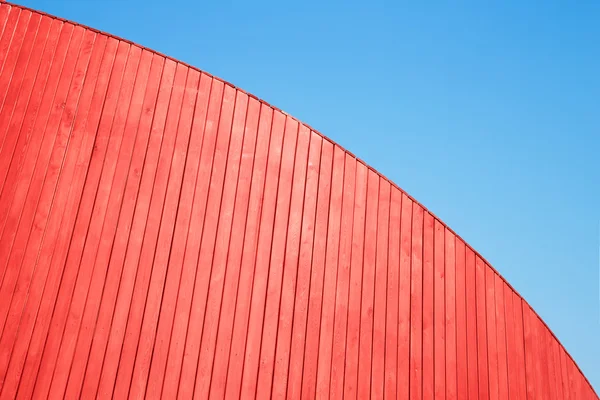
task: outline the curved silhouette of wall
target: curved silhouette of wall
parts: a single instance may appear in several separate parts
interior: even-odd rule
[[[231,85],[187,65],[115,37],[21,7],[1,3],[0,18],[0,398],[176,398],[272,398],[527,399],[598,399],[596,394],[569,355],[532,309],[479,254],[419,203],[347,151],[304,124]]]

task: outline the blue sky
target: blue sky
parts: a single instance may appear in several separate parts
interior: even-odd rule
[[[541,315],[578,363],[598,392],[600,385],[599,235],[600,223],[600,2],[504,1],[490,6],[479,2],[438,2],[434,6],[416,2],[329,2],[308,0],[300,2],[249,1],[136,0],[116,1],[19,0],[22,4],[89,25],[134,41],[184,61],[235,84],[295,116],[335,140],[397,183],[442,219],[492,263]]]

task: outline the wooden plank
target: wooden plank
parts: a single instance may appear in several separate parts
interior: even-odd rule
[[[167,270],[174,237],[174,229],[180,204],[184,173],[188,157],[192,122],[195,110],[200,75],[195,71],[188,69],[182,100],[174,96],[178,92],[172,92],[171,102],[173,106],[173,118],[168,117],[165,129],[165,134],[177,135],[171,163],[167,187],[157,240],[153,258],[152,272],[147,293],[144,302],[143,318],[140,330],[132,376],[128,389],[128,396],[143,398],[145,394],[154,346],[161,304],[163,297]],[[181,111],[177,110],[181,101]],[[128,349],[124,346],[123,353]],[[124,364],[121,359],[120,367]],[[177,71],[175,83],[177,84]],[[142,257],[140,263],[144,262]]]
[[[301,399],[310,399],[315,397],[320,339],[325,283],[328,229],[329,205],[334,200],[331,196],[332,187],[334,147],[329,141],[322,141],[321,148],[319,184],[317,198],[317,205],[312,257],[312,264],[305,337],[305,342],[301,394]],[[337,195],[339,200],[338,209],[341,204],[341,193],[342,183],[340,183]],[[338,176],[342,176],[344,171],[340,171]]]
[[[268,274],[268,282],[266,290],[261,330],[260,353],[256,393],[256,398],[266,398],[272,395],[272,390],[276,348],[278,316],[284,272],[291,262],[297,264],[297,255],[301,226],[304,185],[306,170],[309,137],[305,129],[300,136],[298,123],[287,117],[282,152],[282,160],[275,218],[273,239]],[[301,185],[295,180],[302,180]],[[286,253],[289,247],[291,254]]]
[[[380,183],[380,177],[372,170],[368,170],[367,187],[364,251],[362,270],[362,285],[360,319],[359,347],[358,368],[357,399],[370,398],[371,392],[371,383],[373,354],[374,314],[375,292],[377,247],[378,225],[378,215]]]
[[[460,399],[469,399],[469,384],[468,377],[469,363],[467,343],[468,343],[467,329],[468,323],[467,311],[466,276],[466,248],[465,244],[460,238],[456,237],[455,242],[455,252],[456,282],[455,296],[456,302],[456,322],[457,378],[457,397]]]
[[[478,378],[479,398],[489,398],[488,365],[488,348],[486,304],[486,266],[481,258],[475,255],[475,275],[476,305],[477,334]]]
[[[265,303],[269,272],[269,265],[271,253],[271,244],[277,233],[274,228],[278,205],[283,200],[279,200],[278,192],[284,193],[286,186],[291,191],[291,183],[286,181],[292,175],[293,160],[289,161],[289,154],[282,160],[284,133],[288,117],[278,112],[274,112],[265,187],[258,242],[256,253],[254,278],[250,306],[249,320],[245,340],[245,351],[241,379],[241,397],[247,397],[251,398],[256,395],[258,370],[260,359],[260,351]],[[287,132],[285,136],[289,143],[291,134],[295,136],[295,132],[291,133]],[[285,168],[285,174],[280,175],[280,171]],[[280,180],[284,183],[279,185]]]
[[[333,335],[337,278],[341,244],[341,235],[342,223],[347,227],[346,215],[342,222],[343,195],[348,193],[344,190],[349,178],[354,184],[354,175],[350,175],[346,178],[345,164],[346,154],[339,146],[333,146],[333,165],[331,183],[331,189],[325,259],[325,265],[320,327],[316,377],[315,396],[311,396],[313,390],[308,381],[306,392],[303,388],[303,399],[310,399],[316,397],[328,397],[330,392],[331,363],[333,355]]]
[[[252,174],[252,179],[249,203],[249,211],[241,258],[240,274],[233,326],[226,379],[225,398],[232,397],[236,398],[240,395],[246,339],[246,333],[248,329],[253,282],[255,278],[254,272],[260,233],[267,232],[269,227],[260,225],[262,218],[266,218],[269,213],[269,208],[264,208],[271,204],[274,208],[274,196],[277,191],[273,188],[271,192],[266,191],[267,182],[266,181],[268,161],[271,160],[271,171],[273,171],[273,162],[279,162],[279,158],[274,161],[269,151],[272,124],[273,126],[273,139],[282,138],[284,117],[278,114],[281,125],[274,125],[272,109],[261,105],[255,158]]]
[[[314,132],[311,132],[306,183],[302,229],[296,286],[293,290],[295,294],[294,299],[287,299],[283,296],[280,313],[280,319],[284,318],[284,299],[295,303],[291,315],[288,308],[288,318],[293,321],[292,324],[287,391],[287,398],[296,399],[301,398],[303,369],[304,362],[309,300],[312,283],[311,260],[312,262],[316,220],[322,146],[323,139]],[[324,179],[329,179],[326,175]],[[285,290],[282,295],[286,295]]]
[[[388,280],[388,258],[389,230],[391,198],[391,185],[386,180],[380,180],[378,209],[376,258],[375,287],[375,294],[373,316],[374,321],[373,336],[372,379],[370,394],[371,398],[383,398],[385,386],[385,368],[387,301]]]
[[[401,398],[408,398],[410,387],[410,323],[411,267],[412,237],[411,233],[412,225],[412,221],[413,201],[405,194],[403,194],[402,203],[402,210],[400,228],[400,259],[399,278],[398,335],[397,358],[397,396]]]
[[[490,400],[499,398],[499,369],[497,343],[496,318],[496,307],[495,284],[496,274],[488,265],[484,265],[486,275],[485,280],[486,311],[487,323],[487,342],[488,358],[489,394]]]
[[[421,400],[423,396],[423,362],[424,318],[423,314],[424,306],[424,281],[423,260],[424,226],[424,209],[416,203],[413,203],[413,208],[411,250],[411,278],[410,303],[410,399]],[[432,281],[428,278],[428,285]],[[432,276],[427,272],[428,277]],[[431,334],[430,328],[428,334]]]
[[[435,224],[433,215],[425,211],[424,216],[423,239],[423,295],[422,348],[422,360],[423,372],[422,376],[423,400],[433,400],[435,396],[435,356],[434,352],[435,348],[435,326],[434,313],[435,309],[434,296],[434,279],[435,274],[434,267],[434,236],[435,238],[434,228]]]
[[[313,198],[316,198],[317,179],[308,180],[310,157],[312,155],[313,164],[318,164],[316,158],[317,150],[310,148],[312,134],[308,128],[300,125],[296,148],[294,175],[294,183],[292,189],[292,196],[288,226],[285,261],[278,304],[275,313],[274,334],[275,352],[271,398],[286,398],[288,386],[288,380],[294,312],[294,304],[297,296],[296,287],[298,277],[301,253],[301,245],[311,239],[303,237],[305,226],[305,222],[310,225],[314,219],[314,211]],[[269,320],[265,319],[265,331]],[[266,338],[263,331],[263,343]],[[306,247],[313,245],[307,243]],[[313,149],[312,154],[308,151]]]
[[[497,343],[498,377],[498,395],[500,400],[507,400],[510,398],[508,377],[508,362],[507,339],[507,330],[505,312],[506,308],[505,299],[504,283],[501,277],[496,274],[494,282],[495,304],[496,333]]]
[[[346,332],[341,334],[338,349],[339,370],[344,371],[343,380],[343,398],[356,398],[357,392],[360,328],[362,281],[366,235],[368,187],[369,173],[367,168],[364,164],[359,162],[356,169],[356,181],[354,201],[354,217],[353,222],[351,258],[349,272],[348,285],[346,281],[347,275],[342,275],[343,281],[344,295],[336,305],[336,316],[341,322],[340,326],[345,325]],[[342,315],[338,314],[337,310],[344,310]],[[371,223],[374,219],[372,213],[370,213]],[[338,343],[334,342],[334,349]],[[340,274],[337,281],[340,282]],[[345,341],[345,349],[342,347]]]
[[[24,149],[27,145],[28,132],[20,129],[29,109],[29,103],[32,98],[34,85],[40,82],[45,83],[44,75],[48,70],[47,66],[40,65],[47,44],[54,48],[58,32],[55,28],[51,33],[50,29],[53,24],[53,20],[47,17],[42,17],[39,23],[35,40],[31,40],[32,47],[28,50],[29,56],[21,85],[17,85],[12,81],[10,89],[18,88],[18,93],[12,92],[13,100],[9,100],[12,94],[9,89],[6,102],[12,106],[10,111],[5,106],[0,113],[0,136],[7,136],[0,151],[0,193],[2,193],[9,171],[19,170],[23,161]],[[38,73],[41,69],[42,74],[38,80]],[[6,135],[6,131],[13,133]]]
[[[456,305],[456,255],[455,236],[447,227],[444,232],[445,268],[444,276],[445,286],[445,321],[446,355],[446,399],[450,400],[454,400],[458,398],[457,387],[457,350]]]
[[[225,86],[221,102],[221,109],[218,118],[214,155],[206,208],[206,216],[204,220],[202,238],[198,252],[192,255],[192,267],[197,269],[195,279],[188,324],[182,363],[179,390],[181,396],[191,396],[194,390],[194,378],[196,374],[200,352],[201,336],[206,314],[206,305],[208,294],[211,271],[211,261],[216,245],[217,235],[220,219],[220,206],[223,199],[227,164],[227,158],[236,100],[236,91],[229,86]],[[227,195],[228,204],[234,200],[234,196],[228,190]],[[245,114],[245,107],[241,114]],[[171,388],[168,393],[173,393]]]
[[[465,276],[466,324],[467,340],[468,378],[468,400],[479,399],[479,371],[478,366],[479,362],[478,351],[478,312],[477,301],[476,256],[471,248],[466,247],[465,252]]]
[[[445,398],[446,394],[446,353],[445,304],[445,253],[444,249],[445,241],[445,229],[438,219],[434,221],[434,257],[433,261],[434,275],[434,388],[435,398]]]
[[[254,169],[262,168],[263,177],[266,160],[267,145],[261,146],[257,152],[257,141],[258,127],[261,108],[260,103],[251,97],[248,101],[248,108],[245,126],[239,177],[232,226],[232,235],[229,250],[220,314],[210,392],[214,398],[221,398],[225,395],[227,372],[232,335],[240,273],[247,220],[251,217],[248,215]],[[157,380],[165,375],[166,371],[161,369],[156,374]],[[165,340],[170,340],[170,331],[166,331]],[[152,376],[149,381],[150,386],[152,383]],[[153,362],[156,358],[156,348]],[[160,391],[155,395],[160,397]]]
[[[353,245],[353,220],[355,213],[355,191],[357,163],[354,158],[347,154],[345,154],[344,185],[342,205],[342,216],[340,232],[340,242],[337,272],[337,280],[334,293],[335,299],[335,310],[333,328],[333,338],[331,362],[329,366],[331,368],[329,378],[329,397],[335,399],[342,398],[344,389],[344,375],[347,310],[351,261]]]

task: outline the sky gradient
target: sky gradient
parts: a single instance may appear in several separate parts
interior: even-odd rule
[[[600,311],[599,306],[600,160],[600,2],[502,2],[488,6],[478,2],[440,2],[433,6],[395,2],[274,2],[165,0],[92,1],[70,0],[18,0],[21,4],[85,24],[133,41],[183,61],[222,78],[280,108],[328,136],[380,171],[436,214],[488,260],[535,309],[561,341],[598,392],[600,388]]]

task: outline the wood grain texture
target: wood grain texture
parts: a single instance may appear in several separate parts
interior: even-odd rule
[[[484,259],[433,214],[389,180],[309,126],[228,83],[171,58],[116,37],[16,5],[0,2],[0,331],[0,399],[58,398],[339,399],[599,399],[563,346],[534,311]]]

